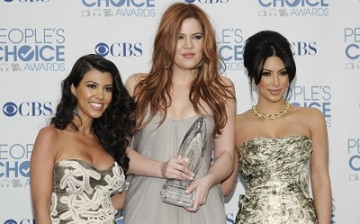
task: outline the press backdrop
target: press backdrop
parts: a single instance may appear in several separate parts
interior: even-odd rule
[[[150,65],[153,38],[162,13],[166,7],[175,1],[167,0],[0,0],[0,195],[0,223],[33,223],[30,195],[29,162],[35,138],[39,129],[48,124],[49,118],[53,115],[60,96],[60,83],[69,72],[76,59],[85,54],[97,53],[113,61],[119,68],[123,81],[135,72],[148,72]],[[193,3],[204,9],[210,17],[216,30],[219,53],[225,62],[227,68],[225,74],[235,83],[237,94],[237,113],[242,113],[254,104],[250,96],[248,81],[244,71],[242,52],[245,39],[256,32],[265,29],[270,29],[278,31],[285,35],[292,43],[298,70],[290,101],[301,106],[318,108],[323,112],[328,128],[330,149],[330,170],[333,194],[333,204],[332,223],[347,224],[360,224],[360,123],[360,89],[360,0],[188,0],[183,2]],[[239,181],[233,196],[228,198],[226,205],[227,223],[233,223],[237,212],[238,195],[244,191]],[[123,222],[120,216],[119,223]]]

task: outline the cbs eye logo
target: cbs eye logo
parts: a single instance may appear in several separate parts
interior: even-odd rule
[[[9,219],[5,221],[4,224],[19,224],[17,223],[22,224],[35,224],[35,221],[31,219],[25,219],[21,220],[18,222],[13,219]]]
[[[116,42],[109,44],[101,42],[102,43],[98,43],[95,47],[95,53],[103,57],[110,55],[114,57],[138,57],[142,56],[143,51],[142,48],[142,44],[140,43],[120,42]]]
[[[3,223],[6,224],[17,224],[17,222],[15,220],[11,219],[7,220]]]
[[[6,103],[3,107],[3,111],[6,116],[11,117],[12,117],[17,113],[18,109],[16,104],[12,102],[10,102]]]
[[[3,113],[8,117],[12,117],[16,115],[19,115],[25,117],[43,116],[47,116],[52,115],[53,111],[52,104],[51,102],[40,102],[35,101],[31,102],[24,102],[17,104],[13,102],[8,102],[4,104],[3,109]]]

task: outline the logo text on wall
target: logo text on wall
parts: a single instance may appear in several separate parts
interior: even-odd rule
[[[0,143],[0,188],[18,188],[29,187],[30,183],[30,161],[31,155],[33,148],[33,144],[23,144],[19,143],[13,144]]]
[[[45,3],[51,1],[49,0],[4,0],[4,1],[9,3],[13,2],[28,3],[41,3],[39,2]]]
[[[345,29],[344,27],[344,31],[345,51],[344,49],[345,55],[345,61],[346,59],[345,65],[345,69],[350,70],[360,70],[360,27],[346,27]]]
[[[243,33],[241,29],[241,28],[234,27],[232,28],[222,28],[221,30],[217,31],[218,33],[218,43],[217,41],[218,48],[218,52],[221,58],[224,62],[226,67],[226,70],[233,71],[238,71],[243,70],[243,55],[242,57],[243,51],[244,42]]]
[[[316,17],[324,17],[329,16],[329,5],[328,0],[291,0],[293,1],[285,0],[257,0],[261,8],[258,12],[258,17],[309,17],[307,16]]]
[[[4,28],[0,27],[0,71],[15,71],[13,72],[24,71],[28,72],[37,71],[35,72],[44,71],[65,71],[65,32],[63,28]]]
[[[360,181],[360,138],[350,138],[347,140],[347,144],[348,160],[348,166],[350,170],[349,177],[349,181]]]
[[[4,103],[3,107],[2,108],[3,114],[8,117],[20,116],[25,117],[26,117],[49,116],[53,114],[52,102],[45,102],[34,101],[30,102],[20,102],[22,103],[8,102]]]
[[[322,112],[325,119],[327,127],[331,127],[332,123],[331,119],[332,115],[331,110],[331,97],[332,99],[331,91],[331,87],[327,85],[317,85],[307,86],[293,86],[289,94],[289,97],[293,105],[297,106],[306,107],[313,107],[318,109]]]
[[[296,56],[314,56],[317,54],[317,50],[316,43],[315,41],[306,42],[302,41],[297,41],[299,42],[293,42],[291,43],[293,48],[294,54]]]
[[[123,58],[132,57],[139,57],[143,55],[142,43],[136,42],[135,43],[131,42],[122,42],[108,43],[100,42],[102,43],[98,43],[95,47],[95,53],[103,57],[105,57],[108,55],[110,55],[114,57],[125,57]]]
[[[23,219],[19,218],[21,219],[10,219],[4,220],[6,221],[2,224],[35,224],[35,220],[32,218],[21,218]]]
[[[83,0],[81,1],[85,9],[82,10],[81,15],[83,17],[155,17],[155,0]]]

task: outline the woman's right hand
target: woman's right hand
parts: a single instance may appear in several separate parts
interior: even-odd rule
[[[194,174],[188,167],[188,160],[185,158],[181,158],[181,156],[179,156],[179,157],[171,159],[166,162],[162,163],[161,168],[161,173],[163,178],[171,179],[188,180],[193,180],[194,178]]]

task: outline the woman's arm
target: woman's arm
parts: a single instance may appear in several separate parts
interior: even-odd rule
[[[194,176],[193,172],[188,169],[187,164],[185,160],[180,158],[171,159],[165,163],[155,161],[147,158],[138,153],[134,150],[129,147],[127,149],[128,156],[130,159],[128,171],[127,173],[130,174],[155,177],[173,179],[178,179],[183,180],[187,179],[192,180]],[[111,199],[113,207],[118,210],[123,208],[125,198],[127,193],[126,189],[121,192],[113,195]]]
[[[124,203],[127,191],[124,191],[120,192],[116,194],[112,195],[112,197],[111,198],[113,207],[117,210],[123,209],[124,205]]]
[[[311,137],[313,146],[313,150],[311,160],[311,172],[312,190],[314,198],[319,224],[327,224],[331,223],[331,219],[332,197],[330,180],[328,168],[328,140],[326,124],[325,120],[322,114],[319,110],[311,108],[310,111],[311,115],[311,119],[310,123],[311,127]]]
[[[234,151],[235,149],[234,156],[234,169],[231,175],[226,180],[221,183],[221,187],[224,195],[226,197],[230,195],[232,193],[236,186],[239,169],[239,165],[240,148],[243,141],[242,135],[243,133],[242,129],[244,125],[242,123],[242,119],[243,119],[241,115],[237,115],[235,119],[235,146]]]
[[[221,182],[221,189],[225,198],[231,195],[236,186],[239,169],[239,156],[237,150],[235,150],[234,153],[234,169],[230,176],[228,178]]]
[[[128,156],[130,160],[128,172],[130,174],[156,177],[176,179],[182,179],[180,180],[188,179],[192,180],[194,176],[193,172],[188,169],[188,165],[186,160],[179,157],[170,160],[166,162],[159,162],[148,158],[143,156],[134,150],[129,147],[127,149]]]
[[[235,125],[236,103],[235,99],[228,98],[227,102],[226,111],[228,120],[220,135],[216,136],[214,140],[214,159],[213,163],[210,167],[208,173],[204,177],[200,178],[192,183],[187,190],[188,194],[189,192],[196,191],[195,197],[194,204],[192,208],[187,208],[187,210],[195,212],[199,206],[205,203],[208,193],[211,187],[218,183],[220,183],[230,176],[234,169],[234,165],[235,137]],[[232,83],[229,79],[224,79],[227,85],[231,86],[231,91],[235,97],[235,92],[234,87]]]
[[[35,220],[37,224],[51,224],[50,215],[50,209],[52,186],[52,178],[54,166],[55,157],[54,148],[54,144],[55,132],[49,127],[40,130],[35,142],[31,158],[30,167],[31,191],[32,200],[34,212]]]
[[[170,159],[169,161],[165,162],[159,162],[145,157],[129,147],[127,149],[127,153],[130,160],[128,172],[130,174],[148,176],[159,177],[163,178],[184,179],[190,179],[192,180],[194,176],[193,172],[188,169],[186,160],[179,158]],[[130,95],[133,96],[136,84],[146,77],[146,74],[140,73],[131,76],[126,80],[125,86]]]

